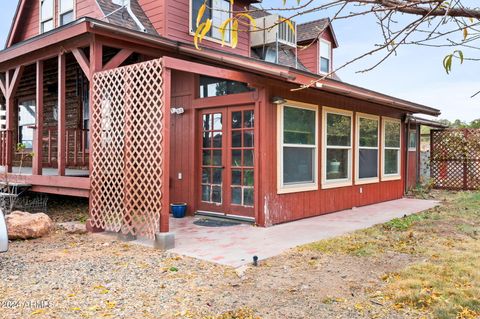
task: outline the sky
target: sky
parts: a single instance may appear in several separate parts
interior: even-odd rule
[[[443,57],[452,52],[452,48],[430,48],[413,46],[411,47],[402,47],[398,52],[397,56],[392,57],[375,69],[366,73],[356,73],[370,66],[376,58],[363,59],[345,69],[337,72],[341,79],[346,82],[400,98],[437,108],[443,112],[440,118],[452,120],[459,119],[469,122],[480,117],[480,94],[475,98],[470,97],[480,89],[480,62],[466,62],[462,65],[454,64],[452,72],[447,75],[442,65]],[[371,50],[380,38],[380,30],[373,16],[364,16],[357,18],[334,21],[333,27],[340,47],[335,50],[333,59],[334,67],[338,67],[351,59]],[[13,0],[3,0],[0,12],[0,43],[5,43],[10,27],[11,21],[16,9],[17,1]],[[297,22],[303,22],[325,17],[334,12],[320,12],[298,17]],[[261,3],[265,8],[278,7],[279,0],[265,0]],[[287,6],[295,4],[295,0],[287,0]]]

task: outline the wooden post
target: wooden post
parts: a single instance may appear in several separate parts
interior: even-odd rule
[[[163,151],[162,174],[162,208],[160,214],[160,232],[165,233],[169,232],[170,190],[170,124],[171,92],[171,70],[168,68],[164,68],[163,73],[163,89],[164,105],[162,122],[163,133],[162,131],[163,139]]]
[[[42,152],[43,134],[43,103],[44,85],[43,80],[44,76],[43,72],[44,70],[43,61],[37,61],[36,66],[36,123],[34,139],[33,151],[34,153],[32,167],[32,171],[33,175],[42,175],[42,162],[43,156]]]
[[[13,116],[14,110],[14,101],[13,97],[10,93],[10,89],[11,75],[10,71],[6,71],[6,81],[7,85],[6,92],[7,93],[5,97],[6,101],[6,128],[7,132],[5,138],[6,138],[5,149],[5,168],[8,173],[12,172],[13,147],[13,138],[11,133],[13,129],[14,120]]]
[[[6,97],[6,126],[7,130],[6,153],[6,168],[7,172],[12,172],[12,168],[14,149],[13,137],[14,123],[14,97],[24,70],[24,66],[17,66],[12,75],[10,70],[6,72]]]
[[[66,87],[65,83],[66,81],[66,71],[65,54],[60,54],[58,57],[58,122],[57,145],[58,143],[57,152],[58,174],[60,176],[65,176],[66,156],[65,134],[66,132],[66,107],[65,103],[66,99],[65,95],[66,95],[65,89]]]
[[[103,49],[102,42],[97,41],[94,36],[90,45],[90,54],[89,61],[90,65],[89,72],[89,96],[90,118],[92,118],[92,114],[96,111],[94,110],[93,89],[93,75],[97,72],[102,70],[103,64]],[[93,225],[91,220],[92,200],[90,196],[89,205],[89,218],[86,223],[86,227],[89,232],[103,232],[104,230]],[[89,162],[89,171],[91,175],[95,164],[94,162],[95,158],[92,156],[94,152],[93,149],[94,145],[94,141],[90,140],[91,141],[90,145]],[[91,129],[86,133],[90,135]]]

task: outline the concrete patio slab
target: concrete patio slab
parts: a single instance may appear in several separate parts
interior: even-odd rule
[[[251,263],[254,255],[258,256],[260,260],[277,255],[296,246],[345,234],[356,230],[370,227],[374,225],[386,222],[392,219],[420,212],[437,206],[440,202],[429,200],[422,200],[405,198],[401,199],[352,209],[287,223],[267,228],[255,227],[251,225],[244,224],[222,227],[206,227],[193,224],[195,220],[203,217],[189,217],[181,219],[171,219],[171,231],[175,233],[176,246],[172,251],[179,254],[234,267],[239,267]]]

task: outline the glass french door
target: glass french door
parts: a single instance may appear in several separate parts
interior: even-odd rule
[[[255,124],[253,106],[251,107],[241,107],[219,108],[200,111],[200,158],[199,196],[198,210],[249,217],[254,217],[254,128]]]

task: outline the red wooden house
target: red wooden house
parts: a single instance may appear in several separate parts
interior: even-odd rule
[[[218,23],[226,17],[222,10],[241,10],[250,0],[237,1],[233,8],[225,0],[210,0],[207,15],[213,18],[214,27],[201,44],[202,50],[193,48],[193,25],[201,0],[20,0],[5,50],[0,52],[0,86],[6,112],[0,139],[0,163],[12,178],[22,177],[32,191],[89,197],[91,218],[88,223],[91,229],[108,230],[152,237],[157,232],[169,232],[168,209],[170,202],[188,203],[189,214],[202,213],[240,218],[266,226],[402,197],[406,188],[408,160],[416,155],[409,152],[409,116],[417,113],[438,116],[439,110],[348,84],[333,76],[317,82],[319,75],[331,71],[337,41],[330,22],[325,19],[299,25],[295,34],[282,24],[263,34],[252,32],[241,26],[238,48],[220,47]],[[17,143],[24,143],[34,154],[19,171],[19,155],[14,148]],[[258,9],[256,16],[259,25],[279,18]],[[292,90],[304,85],[311,85],[303,90]]]

